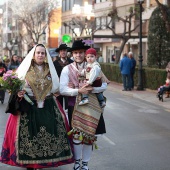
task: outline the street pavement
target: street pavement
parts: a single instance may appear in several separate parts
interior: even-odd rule
[[[127,96],[131,96],[131,97],[140,99],[151,103],[159,105],[163,107],[167,110],[170,111],[170,98],[165,98],[164,96],[163,102],[159,100],[156,96],[157,92],[157,90],[155,90],[145,89],[140,91],[135,89],[137,89],[136,86],[133,90],[129,91],[122,91],[123,87],[123,85],[119,83],[113,82],[111,82],[108,86],[108,90],[113,91],[115,91]]]

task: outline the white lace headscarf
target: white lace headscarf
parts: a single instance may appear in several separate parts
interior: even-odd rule
[[[27,55],[18,68],[16,72],[19,78],[23,80],[25,79],[26,74],[30,67],[32,59],[33,59],[36,47],[40,44],[38,44],[33,47],[33,48]],[[59,79],[56,71],[54,66],[50,55],[46,47],[42,44],[46,50],[46,54],[47,62],[49,65],[50,72],[52,80],[52,86],[51,93],[55,93],[55,92],[59,91]]]

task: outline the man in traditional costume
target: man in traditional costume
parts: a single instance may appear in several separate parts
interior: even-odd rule
[[[68,114],[70,125],[73,129],[69,132],[73,135],[74,156],[75,162],[73,170],[88,170],[88,163],[90,159],[92,151],[92,147],[94,143],[97,139],[96,134],[101,134],[106,133],[104,120],[102,114],[103,110],[101,109],[95,93],[103,92],[107,87],[107,83],[103,82],[101,87],[90,87],[92,86],[84,87],[83,85],[86,77],[78,77],[83,69],[85,69],[87,63],[85,61],[85,51],[90,47],[85,45],[85,43],[81,40],[75,40],[72,46],[69,50],[73,54],[74,62],[64,67],[61,74],[60,79],[60,94],[68,96]],[[79,102],[81,101],[81,94],[89,94],[89,102],[87,105],[79,106]]]
[[[18,110],[10,114],[7,124],[5,134],[0,160],[0,162],[13,166],[24,167],[28,170],[32,170],[44,168],[62,166],[60,165],[68,164],[73,162],[72,148],[69,141],[67,134],[69,130],[66,118],[63,110],[53,97],[53,94],[59,90],[59,80],[54,66],[51,58],[45,46],[41,44],[37,44],[28,54],[24,60],[21,64],[16,72],[19,78],[25,81],[25,83],[21,91],[17,91],[17,100],[20,106]],[[27,100],[25,101],[26,98],[23,97],[27,94]],[[28,103],[29,100],[33,101]]]
[[[67,57],[67,50],[70,48],[65,44],[61,44],[55,51],[59,53],[59,59],[54,61],[54,65],[57,72],[59,78],[60,78],[61,72],[64,67],[69,64],[73,62],[70,58]],[[57,98],[61,105],[65,111],[68,109],[68,104],[67,106],[68,100],[66,96],[59,95],[58,97],[57,95]]]

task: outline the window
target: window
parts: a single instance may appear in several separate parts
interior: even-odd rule
[[[66,10],[65,6],[66,4],[66,0],[63,0],[62,3],[62,12],[65,12]]]
[[[105,21],[107,21],[106,18],[107,17],[101,17],[101,27],[102,29],[106,29],[106,26],[107,22]]]
[[[99,17],[97,18],[96,19],[96,29],[99,29],[101,27],[100,22],[100,17]]]
[[[115,28],[115,22],[112,21],[111,17],[107,17],[107,25],[111,28]]]
[[[70,8],[71,10],[74,5],[74,0],[70,0]]]
[[[70,9],[70,0],[66,0],[66,11],[69,11]]]
[[[75,0],[74,3],[75,4],[77,4],[81,6],[83,5],[83,0]]]
[[[100,3],[100,0],[96,0],[96,3]]]
[[[96,3],[106,2],[108,0],[96,0]]]
[[[104,17],[100,17],[96,18],[96,29],[107,29],[107,24],[110,28],[114,28],[115,23],[112,22],[111,17],[103,16]]]

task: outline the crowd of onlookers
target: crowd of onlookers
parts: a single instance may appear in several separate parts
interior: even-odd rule
[[[20,57],[15,54],[13,54],[11,58],[7,56],[1,57],[0,58],[0,71],[1,69],[0,74],[1,72],[0,76],[1,76],[4,74],[2,73],[8,70],[13,70],[17,69],[20,64],[23,60],[25,58],[21,57]]]

